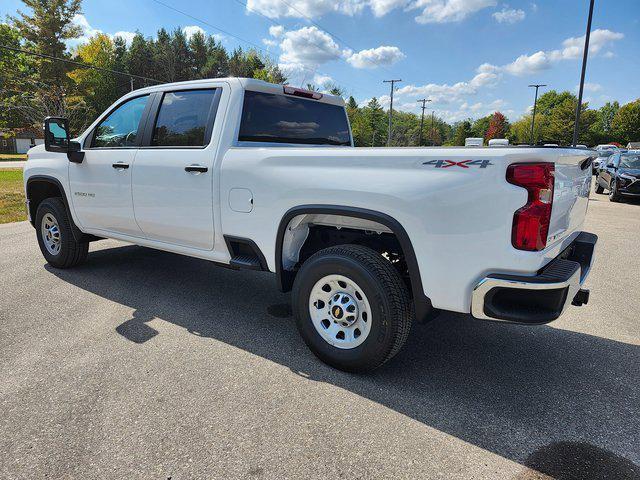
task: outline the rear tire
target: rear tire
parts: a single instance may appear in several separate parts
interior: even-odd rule
[[[306,344],[319,359],[337,369],[352,372],[365,372],[379,367],[392,358],[401,348],[407,339],[414,315],[407,287],[396,269],[381,255],[368,247],[353,245],[341,245],[327,248],[318,252],[305,261],[295,279],[292,294],[293,310],[299,332]],[[344,307],[343,312],[336,307]]]
[[[42,253],[46,260],[52,267],[64,269],[73,267],[82,263],[86,260],[89,246],[88,242],[77,242],[73,235],[71,224],[67,210],[62,200],[56,197],[43,200],[39,205],[36,213],[35,226],[38,243]]]

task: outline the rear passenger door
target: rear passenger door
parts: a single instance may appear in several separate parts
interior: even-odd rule
[[[221,87],[160,92],[154,96],[151,117],[147,124],[143,141],[135,160],[132,171],[133,202],[136,221],[146,238],[175,245],[207,250],[213,249],[214,241],[213,196],[213,169],[218,140],[213,135],[216,114],[222,91]]]

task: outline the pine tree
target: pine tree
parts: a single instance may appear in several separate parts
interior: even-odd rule
[[[19,10],[16,17],[8,17],[26,40],[34,44],[36,52],[60,58],[66,57],[66,49],[65,40],[76,38],[80,36],[82,32],[80,27],[72,23],[74,15],[81,13],[81,0],[22,0],[25,6],[32,11],[30,15]],[[69,69],[68,64],[44,59],[37,59],[39,81],[52,85],[61,86],[67,81],[66,73]]]

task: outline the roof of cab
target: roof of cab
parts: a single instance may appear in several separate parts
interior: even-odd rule
[[[213,78],[161,84],[143,88],[135,91],[135,93],[151,92],[156,91],[161,91],[178,87],[203,87],[212,82],[212,81],[233,83],[238,84],[245,90],[276,94],[284,94],[283,88],[283,84],[275,84],[252,78],[229,77],[223,78]],[[335,105],[344,106],[345,102],[341,97],[322,92],[322,98],[315,100],[311,100]]]

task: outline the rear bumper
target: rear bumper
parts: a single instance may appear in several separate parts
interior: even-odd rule
[[[471,312],[475,318],[527,324],[544,324],[557,319],[574,299],[579,306],[588,300],[588,293],[580,289],[590,270],[597,236],[586,232],[581,232],[575,240],[557,257],[549,263],[534,276],[524,276],[505,274],[491,274],[481,280],[473,290]]]

